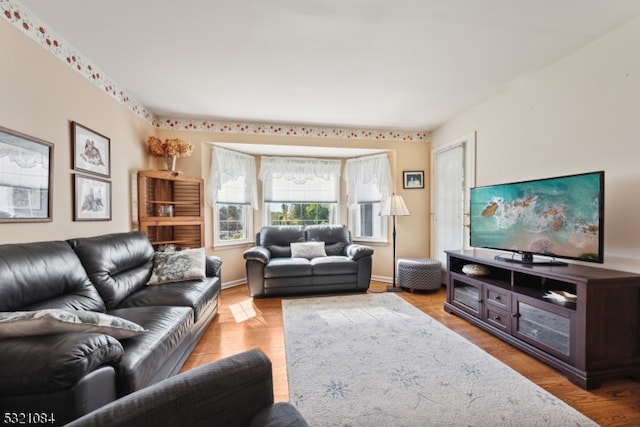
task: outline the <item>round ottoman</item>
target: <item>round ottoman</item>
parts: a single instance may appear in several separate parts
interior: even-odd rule
[[[398,282],[400,287],[412,290],[435,290],[441,288],[441,264],[438,260],[426,258],[400,258],[397,260]]]

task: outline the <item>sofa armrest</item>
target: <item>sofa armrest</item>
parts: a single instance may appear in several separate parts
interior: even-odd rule
[[[271,258],[271,252],[266,247],[260,246],[255,246],[245,251],[243,255],[245,260],[255,260],[260,262],[264,264],[267,264]]]
[[[364,257],[373,255],[373,249],[367,246],[358,244],[350,244],[346,246],[344,251],[345,255],[354,260],[357,260]]]
[[[72,422],[67,427],[107,425],[117,427],[171,425],[207,425],[212,427],[221,426],[248,426],[254,417],[274,403],[273,391],[272,366],[268,357],[256,349],[242,353],[200,366],[184,373],[174,376],[128,395]],[[281,425],[288,425],[284,419]]]
[[[205,259],[206,261],[206,277],[217,277],[221,278],[221,274],[222,260],[221,258],[217,256],[207,255]]]
[[[32,336],[3,339],[0,348],[0,363],[3,373],[0,377],[0,395],[26,394],[53,392],[71,387],[91,372],[104,365],[114,365],[119,362],[124,353],[123,347],[119,341],[105,334],[77,332],[38,336]]]

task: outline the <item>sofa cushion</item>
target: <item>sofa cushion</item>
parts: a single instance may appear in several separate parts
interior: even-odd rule
[[[291,257],[291,251],[290,244],[296,242],[305,242],[305,237],[304,228],[301,226],[266,226],[261,229],[260,234],[260,245],[266,247],[271,253],[271,257]]]
[[[123,357],[124,351],[120,342],[111,336],[93,333],[69,333],[65,334],[41,336],[36,339],[29,337],[12,338],[2,340],[2,351],[0,351],[0,394],[10,395],[18,393],[25,394],[60,390],[72,386],[90,372],[102,365],[115,364]]]
[[[217,277],[210,277],[203,280],[189,281],[151,286],[148,286],[141,290],[133,294],[121,302],[118,308],[131,307],[166,306],[174,306],[191,307],[194,311],[196,322],[200,320],[201,314],[206,313],[207,308],[215,304],[221,290],[221,280]]]
[[[87,332],[104,333],[118,339],[122,339],[141,334],[145,330],[140,326],[127,320],[102,313],[78,310],[44,309],[46,310],[9,312],[0,312],[0,338],[7,338],[25,336],[33,336],[57,334],[71,332]]]
[[[0,245],[0,311],[12,311],[48,308],[64,308],[105,312],[105,305],[74,252],[65,241],[43,242]]]
[[[312,287],[314,277],[310,275],[306,276],[290,277],[265,278],[264,283],[264,291],[273,290],[277,290],[280,292],[286,289],[292,291],[288,293],[298,293],[301,289],[305,289],[305,287]]]
[[[150,276],[153,263],[154,250],[148,239],[142,232],[136,232],[117,233],[85,238],[70,239],[68,242],[75,251],[91,279],[104,301],[108,309],[114,309],[124,298],[145,286]]]
[[[291,253],[293,258],[301,258],[312,259],[318,257],[325,257],[326,255],[324,242],[302,242],[298,243],[291,243]]]
[[[310,276],[312,273],[312,269],[310,261],[304,258],[274,258],[264,267],[264,277],[267,278],[287,277]]]
[[[150,384],[167,361],[172,359],[175,352],[182,349],[185,342],[189,342],[189,336],[194,323],[193,309],[186,307],[155,306],[157,307],[131,307],[112,310],[110,314],[127,319],[144,327],[148,332],[123,341],[124,355],[116,367],[117,374],[117,389],[119,395],[127,394]]]
[[[357,288],[357,274],[343,274],[341,275],[316,275],[312,276],[312,284],[315,290],[320,290],[324,291],[333,290],[331,291],[346,290],[355,291]]]
[[[348,229],[345,225],[339,225],[313,225],[305,227],[306,239],[308,241],[321,241],[325,243],[325,250],[327,255],[344,255],[344,249],[351,241],[350,233]]]
[[[205,278],[205,248],[199,248],[197,249],[188,249],[176,252],[156,252],[154,258],[154,263],[152,273],[147,285],[156,285],[166,283],[178,282],[188,280],[196,280]]]
[[[315,275],[330,275],[353,274],[357,273],[358,267],[358,263],[344,256],[329,256],[322,258],[315,258],[311,260],[312,274]]]

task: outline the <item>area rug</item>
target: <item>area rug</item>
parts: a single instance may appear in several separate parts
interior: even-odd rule
[[[287,299],[282,300],[290,398],[313,427],[333,426],[597,426],[594,422],[490,355],[394,294],[384,293]]]

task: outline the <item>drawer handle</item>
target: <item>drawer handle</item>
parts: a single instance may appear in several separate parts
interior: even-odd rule
[[[520,318],[521,316],[521,314],[519,313],[514,313],[513,312],[512,317],[516,318]]]
[[[500,301],[501,300],[501,296],[498,295],[493,298],[497,301]]]
[[[500,321],[500,316],[497,316],[497,315],[493,317],[493,320],[496,321]]]

